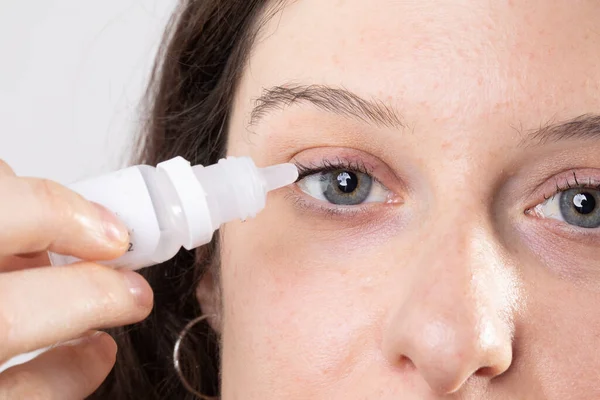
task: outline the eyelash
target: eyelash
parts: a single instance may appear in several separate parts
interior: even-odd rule
[[[544,201],[553,198],[557,195],[565,191],[572,189],[591,189],[600,190],[600,182],[596,183],[592,178],[588,178],[588,182],[585,182],[578,179],[575,171],[572,171],[570,175],[564,178],[564,182],[559,184],[559,179],[556,179],[556,188],[554,192],[550,195],[544,195]]]
[[[347,170],[366,174],[374,180],[380,182],[372,174],[372,169],[367,166],[363,161],[353,161],[337,157],[334,161],[328,159],[324,159],[318,164],[312,163],[307,165],[297,162],[295,164],[298,169],[299,173],[298,181],[308,176],[319,173],[333,172],[339,170]]]

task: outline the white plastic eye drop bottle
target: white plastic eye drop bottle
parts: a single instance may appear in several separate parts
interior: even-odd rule
[[[179,157],[158,164],[156,168],[145,165],[134,166],[102,176],[79,182],[69,186],[73,190],[89,200],[99,203],[115,213],[129,229],[130,241],[127,253],[118,259],[99,262],[117,268],[126,268],[134,270],[164,262],[174,256],[182,246],[189,250],[210,242],[215,231],[224,223],[238,219],[244,220],[255,215],[264,208],[267,192],[294,183],[299,175],[294,164],[281,164],[265,168],[257,168],[252,160],[247,157],[221,159],[217,164],[205,167],[198,165],[192,167],[189,162]],[[50,253],[52,265],[65,265],[79,260],[73,257]]]

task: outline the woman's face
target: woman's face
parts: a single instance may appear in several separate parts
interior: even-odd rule
[[[600,116],[600,48],[600,4],[597,0],[478,1],[302,0],[291,3],[269,19],[254,47],[240,84],[230,123],[229,155],[250,155],[261,166],[292,161],[301,166],[303,181],[270,194],[267,208],[255,219],[227,225],[222,231],[222,277],[223,399],[596,399],[600,397],[600,221]]]

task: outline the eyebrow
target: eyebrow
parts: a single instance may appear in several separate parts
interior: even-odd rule
[[[524,136],[521,143],[523,145],[533,144],[538,145],[562,141],[575,140],[600,140],[600,114],[587,113],[571,119],[555,123],[551,121],[536,129],[529,130],[517,129],[518,132]]]
[[[277,110],[281,110],[294,104],[310,104],[322,110],[344,116],[353,118],[380,126],[394,128],[404,128],[405,126],[400,115],[393,107],[375,99],[366,99],[346,89],[322,85],[284,85],[264,89],[262,95],[255,100],[255,105],[251,113],[249,124],[251,126],[255,125],[269,113]]]
[[[255,100],[255,104],[250,117],[249,126],[253,126],[260,122],[268,113],[288,107],[295,104],[310,104],[322,110],[344,116],[375,124],[379,126],[388,127],[397,129],[406,127],[400,114],[391,106],[379,100],[373,99],[366,99],[346,89],[323,85],[283,85],[264,89],[262,95]],[[558,122],[550,121],[533,130],[512,126],[522,137],[521,145],[541,145],[554,142],[573,140],[600,140],[600,114],[588,113],[571,119]]]

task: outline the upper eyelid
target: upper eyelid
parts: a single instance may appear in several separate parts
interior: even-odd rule
[[[299,181],[307,176],[321,172],[331,171],[338,169],[345,169],[366,174],[376,180],[379,180],[374,175],[373,168],[369,166],[363,161],[352,161],[344,158],[336,157],[335,161],[327,159],[323,159],[320,164],[312,163],[307,165],[300,162],[294,162],[299,171]]]
[[[531,186],[535,187],[531,191],[527,191],[524,201],[520,203],[526,213],[534,208],[538,205],[544,202],[560,193],[573,188],[587,188],[600,190],[600,169],[596,168],[590,168],[581,167],[566,169],[546,178],[541,183]]]
[[[592,183],[592,178],[588,176],[588,180],[577,177],[577,173],[574,169],[569,176],[569,173],[565,176],[560,176],[560,175],[555,178],[555,182],[556,186],[552,194],[548,195],[544,194],[544,198],[548,199],[554,196],[559,193],[563,192],[570,189],[581,188],[586,188],[600,190],[600,178],[595,180],[597,181]]]

